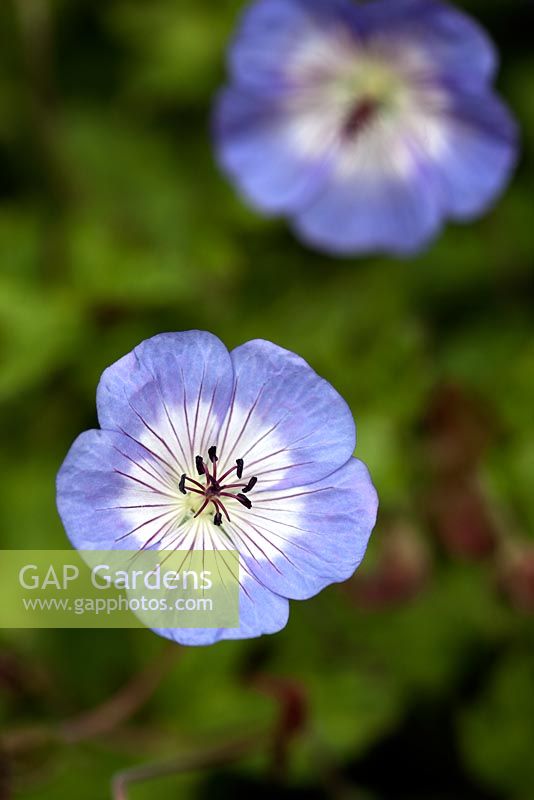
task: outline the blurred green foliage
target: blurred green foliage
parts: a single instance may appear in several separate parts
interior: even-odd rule
[[[336,261],[301,247],[282,221],[264,219],[245,207],[215,165],[210,138],[210,103],[224,79],[224,54],[242,4],[236,0],[8,0],[0,5],[0,424],[0,526],[2,547],[65,547],[66,540],[54,507],[54,476],[74,436],[95,424],[94,391],[101,371],[143,339],[161,331],[206,327],[232,347],[250,338],[264,337],[301,354],[348,399],[359,427],[358,455],[368,463],[381,497],[381,515],[362,574],[371,582],[382,569],[382,547],[397,520],[413,528],[430,561],[429,575],[408,595],[363,604],[356,580],[305,603],[294,603],[288,629],[268,639],[187,651],[127,732],[85,743],[37,748],[12,764],[15,795],[35,800],[108,797],[110,776],[119,769],[274,723],[278,706],[249,680],[258,671],[295,680],[306,695],[307,727],[290,745],[286,781],[269,790],[267,754],[252,756],[218,777],[218,796],[344,796],[371,800],[453,798],[529,800],[534,782],[534,635],[531,618],[499,591],[502,562],[511,543],[527,542],[534,529],[534,359],[532,182],[534,169],[534,57],[530,49],[531,7],[527,0],[463,3],[491,30],[503,55],[499,86],[520,119],[523,132],[523,157],[511,189],[491,213],[470,227],[450,226],[428,252],[408,262],[377,258]],[[0,721],[7,732],[28,724],[52,724],[101,702],[162,649],[164,643],[148,631],[2,632],[2,648],[17,677],[9,682],[0,663]],[[488,444],[475,468],[491,517],[499,519],[499,546],[481,562],[460,561],[435,534],[424,499],[435,478],[423,430],[433,392],[446,383],[475,398],[488,418]],[[210,770],[132,788],[132,798],[212,797]]]

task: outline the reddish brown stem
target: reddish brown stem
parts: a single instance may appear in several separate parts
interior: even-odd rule
[[[116,775],[113,781],[113,800],[128,800],[128,787],[135,783],[140,783],[166,776],[196,770],[212,768],[236,761],[258,749],[270,739],[266,733],[252,735],[200,750],[184,754],[166,762],[135,767],[124,771]]]
[[[181,649],[174,643],[169,643],[155,661],[134,677],[113,696],[97,707],[81,714],[56,726],[34,726],[9,732],[0,738],[0,749],[10,754],[23,752],[56,742],[70,744],[97,737],[111,732],[134,715],[152,696],[175,661]]]

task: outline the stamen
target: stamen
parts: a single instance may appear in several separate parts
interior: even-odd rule
[[[248,483],[242,490],[245,494],[246,493],[252,490],[252,488],[256,485],[257,481],[257,477],[251,477]]]
[[[216,508],[225,515],[228,521],[230,521],[230,517],[225,507],[221,501],[219,500],[221,499],[216,499],[212,498],[212,501]]]
[[[222,525],[224,516],[230,522],[230,517],[222,499],[227,498],[234,499],[247,508],[252,508],[252,502],[246,495],[254,488],[258,479],[254,476],[250,477],[245,485],[238,483],[224,484],[225,479],[235,471],[239,480],[243,476],[244,462],[242,458],[236,460],[236,465],[227,470],[222,476],[217,477],[217,465],[218,459],[216,446],[211,446],[208,450],[208,459],[206,463],[201,455],[195,456],[195,464],[198,474],[205,476],[205,485],[182,473],[178,486],[179,491],[184,494],[191,492],[199,495],[203,498],[203,502],[193,516],[198,517],[211,503],[214,507],[213,523],[217,526]],[[238,489],[242,491],[234,493]]]
[[[354,105],[345,121],[342,132],[345,137],[352,138],[356,136],[365,127],[372,121],[380,107],[379,101],[372,97],[364,97]]]
[[[213,446],[209,448],[208,453],[209,458],[211,462],[211,463],[215,464],[218,460],[218,458],[216,454],[216,446]]]
[[[249,509],[253,506],[249,498],[244,495],[244,494],[239,493],[235,495],[235,497],[239,502],[247,508]]]
[[[204,492],[205,486],[199,482],[194,479],[193,479],[188,476],[186,476],[186,481],[187,481],[191,484],[192,484],[203,492]],[[189,486],[187,487],[189,491],[195,491]]]
[[[194,515],[194,518],[198,517],[211,501],[208,497]]]

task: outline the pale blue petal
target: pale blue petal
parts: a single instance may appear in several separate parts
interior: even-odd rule
[[[245,562],[260,581],[274,591],[292,599],[304,599],[313,596],[329,584],[346,580],[353,574],[363,558],[377,515],[378,499],[367,469],[359,460],[352,458],[345,466],[319,482],[283,491],[261,491],[253,494],[253,508],[237,516],[232,515],[232,522],[228,524],[230,535],[238,545]]]
[[[222,426],[219,441],[223,458],[220,468],[221,472],[241,457],[245,463],[244,477],[258,476],[258,488],[301,486],[326,476],[344,464],[353,453],[355,445],[355,425],[348,405],[333,387],[316,373],[303,359],[293,353],[264,340],[253,340],[235,349],[231,353],[235,375],[235,390],[228,416]]]

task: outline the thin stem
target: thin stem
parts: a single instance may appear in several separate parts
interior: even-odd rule
[[[269,742],[270,734],[263,733],[241,738],[205,749],[184,754],[168,761],[131,768],[116,775],[113,780],[113,800],[128,800],[128,787],[135,783],[140,783],[166,776],[196,770],[211,768],[234,762],[255,751]]]
[[[187,487],[187,492],[189,492],[194,493],[198,495],[205,496],[205,492],[200,490],[189,487]]]
[[[182,651],[175,643],[169,643],[158,656],[156,660],[135,676],[113,696],[97,707],[74,718],[53,726],[33,726],[9,732],[0,737],[0,748],[10,755],[54,743],[70,744],[97,737],[111,732],[130,718],[145,705],[154,693],[175,662],[176,658]]]
[[[226,471],[219,479],[219,484],[227,477],[235,471],[237,470],[237,466],[235,464],[234,466]]]
[[[198,517],[207,506],[210,502],[212,502],[211,498],[207,498],[195,514],[193,518],[194,518]]]
[[[115,695],[98,707],[72,720],[63,723],[61,727],[64,739],[68,742],[75,742],[95,737],[112,730],[135,714],[150,698],[158,687],[174,662],[179,650],[174,643],[165,647],[162,654],[142,672],[135,676]]]
[[[228,521],[231,521],[230,517],[223,503],[215,499],[212,499],[212,501],[220,511],[222,511],[226,517]]]
[[[197,487],[202,490],[202,493],[204,493],[205,487],[199,482],[187,476],[186,476],[185,480],[188,481],[193,484]]]

